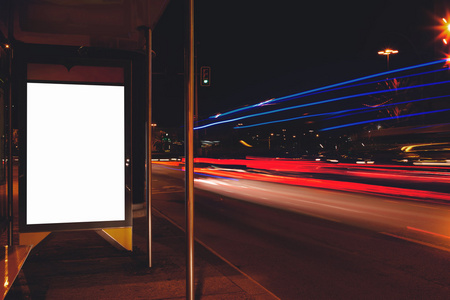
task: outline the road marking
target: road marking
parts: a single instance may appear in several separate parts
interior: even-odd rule
[[[408,226],[406,228],[410,230],[416,231],[429,234],[431,235],[445,238],[450,239],[450,236],[447,236],[445,235],[432,232],[421,229],[416,228]]]
[[[399,204],[402,203],[400,201],[390,200],[384,200],[382,201],[387,202]]]
[[[438,249],[443,251],[450,252],[450,249],[445,247],[439,246],[429,243],[421,241],[414,239],[401,236],[385,232],[378,232],[381,234],[404,240],[415,243],[430,247]]]
[[[182,187],[178,186],[174,185],[176,186],[164,186],[157,188],[153,187],[152,190],[152,194],[163,194],[176,193],[185,192],[185,189]]]
[[[385,202],[394,203],[396,204],[407,205],[411,206],[424,208],[438,210],[442,210],[441,208],[429,206],[430,205],[422,205],[409,203],[405,201],[403,202],[391,200],[382,200]],[[443,209],[446,210],[448,209]]]
[[[184,190],[174,190],[170,191],[152,191],[152,195],[157,194],[164,194],[179,193],[184,192]]]

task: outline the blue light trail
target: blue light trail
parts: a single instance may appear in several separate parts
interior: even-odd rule
[[[436,82],[423,84],[412,86],[386,90],[369,92],[352,95],[339,97],[320,101],[292,106],[269,111],[239,117],[215,122],[200,126],[195,127],[194,130],[202,129],[221,124],[228,123],[245,119],[276,113],[290,110],[300,108],[322,104],[354,98],[358,97],[371,95],[398,91],[416,88],[437,85],[441,84],[450,83],[450,81],[442,81],[440,82]]]
[[[290,118],[279,120],[270,121],[254,124],[238,126],[234,127],[234,129],[240,129],[254,127],[271,124],[285,122],[301,119],[306,118],[316,117],[321,116],[333,114],[336,114],[351,111],[349,110],[344,110],[346,111],[332,112],[324,113],[309,115],[305,115],[297,117]]]
[[[450,97],[450,95],[443,95],[441,96],[430,97],[424,98],[399,102],[389,104],[385,104],[374,107],[368,107],[358,108],[350,110],[344,111],[340,111],[345,113],[354,111],[355,112],[336,116],[334,116],[324,119],[326,120],[335,119],[343,117],[350,116],[363,113],[379,110],[381,108],[403,104],[413,103],[416,102],[427,101],[446,97]]]
[[[309,115],[304,115],[296,117],[289,118],[270,121],[252,124],[239,126],[234,127],[234,129],[241,129],[271,124],[278,123],[286,122],[300,119],[316,117],[331,115],[336,115],[325,119],[326,120],[334,119],[349,116],[378,110],[382,108],[402,104],[404,104],[422,101],[426,101],[446,97],[450,97],[450,95],[445,95],[441,96],[431,97],[406,101],[389,104],[381,105],[375,108],[369,108],[365,107],[361,108],[350,109],[333,112],[322,113]],[[342,113],[344,115],[338,115]]]
[[[303,97],[334,91],[350,88],[361,86],[378,83],[385,82],[386,82],[386,78],[381,80],[372,81],[364,83],[360,83],[352,85],[340,87],[335,88],[303,95],[300,97],[284,100],[286,101]],[[417,76],[424,75],[432,73],[439,72],[447,70],[443,68],[441,69],[417,73],[409,75],[400,76],[396,76],[395,79],[399,79],[412,77]],[[278,101],[279,97],[274,99],[268,100],[267,101],[271,101],[271,103],[284,102],[282,101]],[[260,106],[266,105],[266,101],[257,104]]]
[[[259,107],[264,103],[264,105],[271,104],[269,103],[284,101],[298,98],[302,96],[309,95],[316,92],[323,91],[353,83],[369,79],[391,74],[424,67],[433,65],[445,62],[448,60],[446,59],[436,61],[422,64],[421,64],[398,69],[379,73],[366,76],[334,84],[318,88],[313,89],[290,95],[272,99],[268,100],[252,105],[240,108],[223,113],[218,114],[210,117],[210,119],[214,119],[246,110],[254,108]]]
[[[342,128],[358,125],[365,124],[373,122],[378,122],[388,120],[403,118],[408,117],[418,116],[422,115],[431,114],[448,111],[450,111],[450,107],[449,109],[444,109],[426,112],[417,113],[405,115],[376,119],[363,121],[345,124],[321,129],[318,131],[327,131]]]

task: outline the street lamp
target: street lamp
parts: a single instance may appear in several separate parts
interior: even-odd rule
[[[387,68],[389,71],[389,56],[392,54],[397,54],[398,52],[398,50],[386,49],[385,50],[379,51],[378,54],[381,55],[385,55],[387,58]]]
[[[448,23],[446,18],[442,18],[443,25],[444,29],[440,36],[443,36],[442,40],[445,45],[448,45],[450,36],[450,24]],[[450,56],[448,53],[447,56],[447,61],[446,65],[449,66],[450,66]]]

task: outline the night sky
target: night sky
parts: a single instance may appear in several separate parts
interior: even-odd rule
[[[433,1],[352,1],[217,1],[195,0],[195,36],[198,54],[198,66],[211,66],[211,87],[199,87],[199,111],[201,120],[214,114],[280,96],[383,71],[387,68],[386,57],[378,55],[378,51],[389,47],[399,50],[399,54],[390,57],[390,69],[433,60],[436,52],[437,34],[433,26],[440,24],[435,14],[445,15]],[[183,84],[185,17],[183,1],[171,1],[153,32],[153,47],[156,53],[153,70],[154,89],[153,93],[154,119],[160,126],[178,126],[183,124]]]

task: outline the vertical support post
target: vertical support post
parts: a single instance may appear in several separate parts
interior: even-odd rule
[[[186,291],[186,299],[194,299],[194,157],[193,153],[194,147],[194,135],[193,131],[194,117],[194,87],[195,83],[194,76],[194,0],[188,0],[187,19],[186,37],[185,80],[185,187],[186,209],[186,240],[187,244]]]
[[[194,50],[194,99],[194,124],[198,124],[199,119],[198,108],[198,89],[199,83],[198,62],[198,47],[199,43],[197,41],[197,43]],[[198,130],[194,132],[194,157],[196,156],[198,157],[200,153],[199,152],[199,134]]]
[[[9,55],[8,94],[8,138],[8,146],[7,165],[8,173],[7,186],[8,184],[7,193],[7,199],[8,203],[7,207],[8,211],[8,232],[7,236],[8,240],[8,245],[11,246],[13,245],[13,238],[14,216],[13,177],[13,160],[12,145],[13,141],[12,116],[12,70],[13,50],[10,44],[9,51]]]
[[[148,266],[151,267],[152,265],[152,250],[151,246],[152,238],[152,229],[151,216],[152,200],[151,202],[152,194],[152,127],[152,60],[152,42],[151,29],[146,27],[146,40],[147,62],[147,82],[148,80],[147,103],[148,108],[147,117],[147,129],[146,162],[146,189],[147,191],[146,198],[148,233],[147,245],[148,255]]]
[[[390,54],[387,54],[387,71],[389,71],[389,60]]]
[[[13,165],[12,140],[13,136],[12,119],[12,85],[13,67],[12,69],[13,61],[13,49],[12,42],[14,39],[14,14],[13,12],[14,4],[12,0],[6,1],[7,21],[7,32],[8,30],[7,38],[9,42],[9,46],[8,83],[8,130],[7,134],[8,144],[7,167],[8,169],[7,174],[8,178],[7,185],[7,192],[8,190],[7,199],[8,203],[7,207],[8,219],[8,230],[7,237],[9,246],[12,246],[14,242],[13,236],[14,232],[13,228],[14,226],[14,213],[13,180]]]

